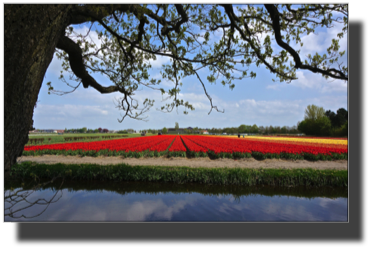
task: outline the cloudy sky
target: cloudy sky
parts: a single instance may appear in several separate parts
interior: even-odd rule
[[[257,78],[235,81],[236,87],[232,91],[226,86],[221,85],[219,80],[214,85],[206,82],[207,70],[202,70],[200,74],[215,105],[220,109],[224,109],[224,113],[220,113],[214,110],[208,115],[210,108],[210,103],[204,92],[201,84],[196,77],[186,77],[181,88],[180,98],[190,102],[195,108],[194,112],[190,110],[188,115],[183,115],[184,107],[170,113],[165,113],[155,110],[168,102],[162,102],[161,92],[147,88],[143,88],[136,93],[136,97],[141,103],[147,97],[155,100],[155,105],[147,114],[147,122],[127,118],[120,124],[117,119],[121,117],[122,112],[115,108],[115,99],[120,98],[118,94],[103,95],[91,88],[85,89],[81,85],[75,92],[60,96],[53,94],[48,95],[48,87],[46,83],[50,82],[56,90],[70,91],[70,87],[58,79],[61,69],[61,63],[55,56],[48,69],[39,94],[37,106],[34,113],[34,127],[41,129],[56,129],[88,127],[93,129],[99,127],[118,130],[132,128],[137,130],[151,128],[174,127],[176,121],[182,127],[221,128],[225,127],[238,126],[242,124],[264,126],[293,126],[303,119],[305,109],[307,105],[313,104],[335,111],[342,107],[347,109],[347,83],[339,80],[324,79],[321,75],[302,70],[297,71],[297,79],[289,84],[271,81],[275,76],[263,67],[257,68],[252,65],[250,69],[257,73]],[[331,39],[336,37],[342,27],[340,23],[331,29],[318,29],[315,34],[306,35],[302,37],[304,45],[301,49],[301,61],[309,53],[323,53],[331,43]],[[169,60],[159,58],[151,63],[153,67],[152,76],[158,76],[160,67]],[[95,76],[98,82],[105,86],[111,85],[110,81],[100,76]],[[340,41],[340,51],[347,50],[347,36]],[[87,32],[88,24],[76,28],[76,32]],[[92,31],[89,36],[95,41],[97,41],[96,33]],[[162,82],[162,88],[171,88],[170,83]],[[274,52],[279,51],[280,47],[274,47]]]

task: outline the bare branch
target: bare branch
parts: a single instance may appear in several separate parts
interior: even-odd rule
[[[4,206],[4,215],[13,218],[34,218],[39,216],[46,211],[50,204],[55,203],[62,197],[62,191],[61,188],[64,182],[64,179],[62,179],[62,183],[53,196],[48,200],[43,198],[39,198],[33,201],[29,200],[30,196],[38,189],[49,184],[53,183],[58,177],[53,178],[53,179],[41,184],[38,184],[31,188],[31,190],[19,190],[15,192],[9,191],[9,194],[5,193],[4,199],[4,203],[10,206]],[[45,208],[39,213],[35,215],[31,216],[27,216],[23,213],[18,216],[14,215],[21,212],[25,212],[25,210],[36,205],[45,205]],[[21,205],[22,206],[15,210],[13,208],[17,205]],[[55,201],[55,199],[58,193],[59,191],[61,194]]]

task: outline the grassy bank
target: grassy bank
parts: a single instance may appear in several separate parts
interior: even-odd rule
[[[265,154],[257,152],[247,153],[233,152],[235,153],[219,153],[217,154],[212,151],[204,152],[206,153],[189,151],[183,152],[172,152],[164,151],[160,152],[147,150],[139,152],[131,151],[126,152],[124,151],[114,151],[106,149],[98,151],[68,150],[54,150],[44,149],[46,150],[28,151],[23,151],[23,156],[35,156],[50,155],[79,156],[83,157],[88,156],[94,157],[105,156],[118,156],[139,158],[146,157],[157,157],[161,156],[172,157],[208,157],[211,159],[228,158],[232,159],[253,158],[257,160],[274,159],[301,160],[317,161],[320,160],[324,161],[341,160],[348,160],[348,153],[340,154],[334,153],[330,156],[321,154],[315,155],[307,153],[293,154],[287,153],[273,154],[269,153]],[[166,149],[170,149],[170,145],[169,147]]]
[[[40,164],[29,162],[23,162],[12,167],[10,177],[31,178],[52,178],[57,176],[61,176],[71,180],[100,180],[123,181],[159,182],[188,183],[194,183],[224,185],[244,185],[251,186],[260,185],[283,186],[348,186],[348,174],[346,169],[341,171],[335,170],[293,169],[263,169],[229,168],[199,168],[177,167],[145,166],[132,166],[124,164],[110,165],[82,164]]]
[[[94,191],[101,192],[105,191],[117,193],[121,195],[136,194],[141,194],[158,195],[163,193],[172,194],[197,193],[214,196],[232,196],[236,199],[254,195],[263,195],[272,197],[277,196],[289,196],[307,198],[311,199],[318,197],[337,198],[339,197],[348,198],[348,188],[344,187],[332,187],[328,186],[316,187],[298,186],[294,187],[272,186],[264,186],[259,185],[255,186],[231,185],[216,185],[191,183],[185,184],[150,182],[113,181],[81,180],[71,180],[65,179],[62,184],[62,178],[57,178],[56,180],[46,185],[41,185],[40,190],[48,190],[55,191],[59,189],[68,189],[71,191]],[[4,182],[4,190],[14,190],[20,188],[27,189],[35,187],[37,183],[41,183],[29,179],[24,181],[20,180],[8,180]]]

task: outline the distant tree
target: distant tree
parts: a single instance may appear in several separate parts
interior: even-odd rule
[[[98,128],[99,133],[102,133],[102,128]]]
[[[310,119],[315,120],[324,116],[325,116],[325,109],[324,111],[323,107],[319,107],[315,105],[308,105],[305,111],[305,119]]]
[[[295,125],[290,128],[287,128],[290,130],[288,130],[290,134],[298,134],[300,131],[297,129],[298,125],[297,123],[297,126]]]
[[[335,116],[337,116],[336,120],[337,126],[340,127],[345,124],[346,121],[348,121],[348,111],[346,110],[347,109],[341,108],[337,110],[337,115]]]
[[[167,134],[168,132],[167,128],[165,126],[162,130],[163,135],[164,134]]]
[[[125,128],[124,130],[121,130],[117,131],[117,133],[122,134],[128,134],[128,132]]]
[[[331,128],[332,128],[330,120],[323,108],[314,105],[310,105],[306,108],[305,113],[305,119],[301,122],[299,123],[298,128],[299,131],[306,134],[306,135],[327,136],[331,135]],[[331,116],[332,115],[329,111],[327,114]]]
[[[175,122],[175,130],[177,131],[179,129],[179,125],[178,122]]]
[[[325,112],[325,116],[327,116],[330,120],[332,125],[334,126],[334,122],[336,114],[335,115],[334,111],[328,110]]]
[[[325,116],[323,116],[321,117],[316,119],[315,122],[315,131],[316,135],[323,136],[329,136],[331,133],[331,122],[329,118]]]
[[[329,118],[331,122],[332,127],[335,128],[339,128],[345,124],[348,120],[348,111],[343,108],[339,108],[335,114],[332,110],[328,110],[325,112],[325,116]]]
[[[342,133],[338,136],[348,136],[348,121],[346,121],[344,125],[342,125],[341,130],[340,132]]]
[[[300,122],[299,121],[297,129],[301,132],[305,134],[310,134],[311,131],[309,131],[309,127],[306,120],[304,120]]]
[[[247,128],[247,126],[243,124],[238,127],[238,132],[241,133],[245,133]]]
[[[257,125],[255,124],[250,128],[250,132],[253,133],[259,133],[259,129]]]

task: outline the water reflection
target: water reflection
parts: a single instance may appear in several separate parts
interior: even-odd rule
[[[39,216],[46,211],[50,204],[55,203],[62,197],[62,192],[61,188],[64,181],[63,178],[61,184],[59,188],[55,192],[50,199],[44,198],[40,198],[45,196],[35,192],[39,190],[45,186],[54,182],[57,178],[51,180],[43,183],[37,183],[34,181],[33,187],[24,189],[25,188],[12,188],[5,190],[4,197],[4,216],[16,219],[19,218],[24,218],[26,219],[35,218]],[[41,207],[40,213],[35,213],[36,208],[33,209],[34,213],[31,215],[26,215],[25,212],[28,209],[34,207]],[[20,185],[24,185],[23,181]],[[60,193],[60,195],[57,194]]]
[[[186,184],[182,185],[165,183],[123,182],[66,182],[62,185],[58,181],[42,186],[28,197],[35,200],[42,199],[48,201],[54,196],[53,203],[49,203],[49,207],[40,214],[40,209],[35,206],[27,207],[22,213],[26,215],[38,215],[32,219],[13,218],[5,213],[5,221],[73,221],[77,222],[106,221],[119,222],[134,221],[169,221],[188,222],[199,221],[203,222],[212,221],[340,221],[347,221],[347,201],[348,193],[347,188],[307,188],[303,187],[291,188],[284,188],[264,186],[249,187],[245,186],[223,186],[192,184]],[[7,182],[5,187],[6,192],[12,189],[21,190],[18,182]],[[23,190],[28,190],[29,186],[24,186]],[[57,199],[59,191],[61,196]]]

